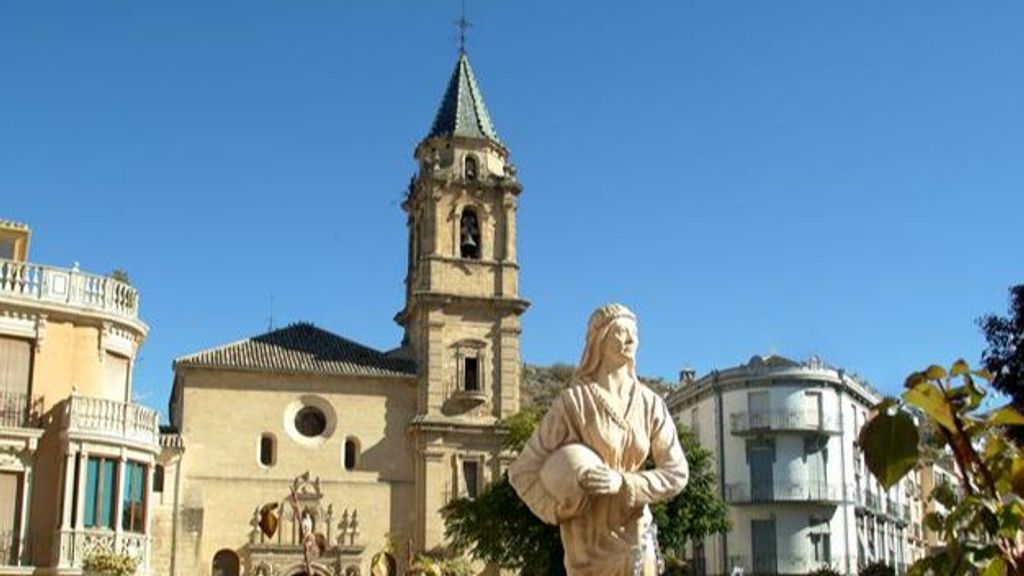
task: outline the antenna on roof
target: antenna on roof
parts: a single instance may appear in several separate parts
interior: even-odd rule
[[[466,30],[472,25],[466,18],[466,2],[463,0],[460,19],[454,22],[459,29],[459,54],[465,54]]]
[[[269,304],[268,327],[268,331],[274,331],[274,296],[272,293],[269,298]]]

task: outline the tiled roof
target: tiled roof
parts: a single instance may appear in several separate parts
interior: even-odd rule
[[[501,144],[490,118],[479,87],[476,81],[467,57],[465,53],[461,53],[428,136],[457,136],[486,139]]]
[[[313,373],[317,374],[389,376],[404,376],[417,374],[414,363],[408,360],[392,357],[307,323],[298,323],[237,342],[202,351],[175,359],[175,366],[192,366],[249,370]]]

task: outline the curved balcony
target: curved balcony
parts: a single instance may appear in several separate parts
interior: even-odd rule
[[[767,503],[808,503],[813,504],[836,505],[844,502],[843,483],[813,482],[796,483],[769,485],[751,485],[744,483],[725,484],[725,496],[728,503],[738,505],[749,505]]]
[[[75,267],[68,269],[36,264],[0,259],[0,299],[9,299],[30,304],[43,304],[69,306],[82,311],[102,313],[137,322],[139,315],[138,291],[132,286],[109,277],[86,273]]]
[[[155,451],[159,449],[159,416],[156,411],[140,405],[98,398],[85,397],[74,394],[65,401],[63,412],[63,428],[70,435],[82,436],[119,443],[130,443],[149,448]]]
[[[730,425],[732,433],[740,436],[758,434],[762,434],[766,432],[786,432],[813,433],[834,435],[842,433],[837,418],[827,414],[821,414],[818,410],[810,409],[806,410],[778,410],[731,413],[730,418]]]
[[[816,560],[809,556],[796,556],[776,555],[760,556],[732,555],[728,559],[730,570],[741,569],[744,574],[809,574],[824,569],[830,569],[840,573],[846,573],[846,568],[850,559],[842,555],[833,555],[827,560]]]

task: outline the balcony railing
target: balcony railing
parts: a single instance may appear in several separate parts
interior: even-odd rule
[[[755,556],[735,555],[728,558],[729,570],[730,574],[735,568],[741,568],[744,574],[808,574],[821,569],[829,568],[840,573],[846,573],[846,556],[832,556],[826,560],[817,560],[809,557],[797,556]]]
[[[130,441],[155,447],[159,446],[159,417],[156,411],[140,405],[104,399],[73,395],[66,402],[64,410],[64,426],[68,432],[97,436],[103,436],[120,441]]]
[[[857,505],[862,508],[865,508],[876,513],[881,513],[881,499],[878,494],[869,490],[862,489],[858,491]]]
[[[35,428],[40,426],[40,415],[42,407],[41,398],[37,397],[30,397],[26,394],[17,392],[0,391],[0,428]]]
[[[815,432],[825,434],[837,434],[841,432],[838,421],[835,417],[810,409],[808,410],[786,410],[739,412],[730,415],[731,430],[733,434],[742,435],[770,431],[776,431]]]
[[[149,574],[151,540],[149,536],[136,533],[118,532],[102,529],[86,529],[82,530],[60,530],[60,566],[65,568],[80,569],[84,558],[95,550],[105,550],[132,557],[139,560],[138,574]]]
[[[25,548],[24,543],[17,531],[9,529],[0,529],[0,566],[19,566],[21,563],[21,558],[22,552]]]
[[[0,298],[11,298],[34,302],[65,304],[87,310],[107,313],[133,320],[138,319],[138,293],[132,286],[109,277],[82,272],[76,267],[67,269],[4,259],[0,259]]]
[[[752,504],[768,502],[799,502],[836,504],[842,502],[844,498],[843,483],[816,482],[805,482],[780,485],[750,485],[742,483],[726,484],[726,502],[733,504]]]

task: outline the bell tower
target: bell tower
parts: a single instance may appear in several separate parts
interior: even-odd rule
[[[519,297],[516,252],[516,210],[521,187],[504,144],[498,139],[465,51],[461,51],[428,136],[414,150],[419,172],[411,181],[402,206],[408,216],[409,245],[405,308],[394,318],[404,329],[403,352],[416,361],[418,368],[417,415],[409,427],[416,453],[416,546],[425,551],[443,544],[444,522],[439,509],[458,496],[473,497],[484,485],[500,477],[506,463],[501,460],[502,431],[498,421],[519,411],[520,353],[520,317],[529,304]]]

